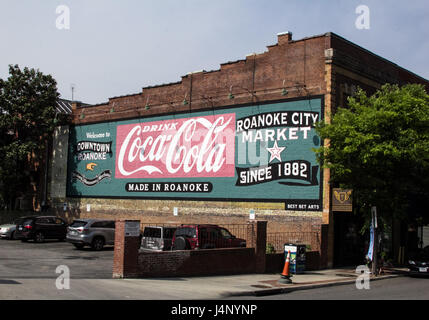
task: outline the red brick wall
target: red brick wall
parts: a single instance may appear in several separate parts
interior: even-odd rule
[[[127,221],[133,221],[131,220],[117,220],[115,228],[114,256],[113,267],[113,278],[119,278],[126,274],[129,277],[134,277],[138,275],[138,249],[140,246],[140,241],[139,237],[133,237],[125,236],[125,226]]]
[[[429,88],[428,82],[408,71],[332,33],[293,41],[289,34],[279,36],[278,43],[267,47],[267,51],[260,54],[250,55],[241,60],[222,64],[219,70],[189,74],[182,77],[181,81],[175,83],[144,88],[141,92],[120,97],[110,98],[107,103],[74,109],[72,117],[73,124],[85,124],[103,121],[152,116],[169,113],[187,112],[253,103],[274,101],[280,99],[332,94],[325,105],[326,110],[335,111],[336,107],[344,102],[340,101],[341,85],[348,84],[359,85],[365,89],[370,90],[380,84],[391,82],[403,84],[408,82],[423,83]],[[185,201],[178,202],[172,206],[178,206],[183,214],[181,222],[232,223],[244,217],[243,212],[248,212],[249,205],[261,210],[257,214],[266,209],[272,211],[263,218],[269,220],[268,232],[303,231],[312,231],[313,227],[321,228],[321,219],[316,214],[304,217],[304,213],[297,213],[292,217],[286,216],[284,208],[278,208],[275,203],[263,208],[262,204],[237,204],[225,202],[201,203]],[[140,209],[124,209],[132,203],[141,203],[136,200],[122,203],[122,199],[118,199],[86,215],[79,206],[66,214],[70,217],[90,216],[95,217],[108,216],[117,218],[124,217],[150,222],[167,222],[176,219],[171,216],[171,205],[166,211],[161,203],[158,210],[143,210],[146,206],[141,204]],[[326,233],[322,232],[321,266],[328,266],[328,239]],[[329,190],[325,189],[323,208],[329,208]],[[333,48],[333,60],[329,62],[325,55],[325,50]],[[343,67],[350,75],[340,75],[337,70]],[[281,96],[284,86],[289,91],[288,96]],[[213,215],[208,215],[206,209],[209,205],[213,210]],[[323,223],[329,223],[331,230],[333,221],[327,220]],[[193,210],[204,207],[203,213]],[[331,73],[327,63],[334,65]],[[326,169],[324,177],[329,177],[329,173]],[[331,235],[329,247],[334,243]],[[332,85],[332,93],[326,90]],[[228,98],[230,93],[234,95],[233,99]],[[185,98],[189,104],[182,104]],[[329,212],[324,212],[325,216],[329,216]],[[60,202],[59,211],[63,207]]]
[[[93,106],[79,108],[73,112],[73,122],[77,124],[149,116],[157,114],[195,111],[199,109],[204,109],[283,99],[286,98],[281,95],[283,87],[287,87],[289,93],[287,98],[302,97],[310,95],[323,95],[326,87],[324,79],[325,74],[324,63],[325,37],[319,37],[309,38],[297,41],[288,41],[288,35],[279,36],[279,44],[268,46],[268,51],[263,53],[249,56],[242,60],[221,64],[220,69],[214,71],[194,73],[183,76],[181,82],[144,88],[142,92],[126,96],[110,98],[107,103]],[[229,99],[230,92],[234,95],[234,99]],[[187,105],[182,104],[184,99],[188,101]],[[81,113],[85,115],[81,120]],[[151,106],[148,110],[145,105]],[[305,84],[306,90],[302,89]]]
[[[146,252],[140,252],[138,258],[138,268],[137,270],[138,276],[146,277],[190,276],[235,274],[246,273],[251,273],[255,272],[255,248],[231,248],[229,249],[192,250],[186,251]]]
[[[355,73],[382,84],[387,83],[397,83],[401,85],[409,83],[417,83],[424,84],[429,91],[429,82],[415,74],[355,44],[335,34],[330,34],[330,47],[335,49],[334,57],[337,56],[334,62],[339,64],[355,72]]]
[[[116,223],[114,255],[113,272],[113,278],[141,277],[215,275],[247,273],[252,273],[256,272],[261,273],[265,272],[265,253],[266,221],[249,221],[248,228],[248,248],[237,248],[219,249],[155,252],[139,251],[140,244],[137,237],[130,237],[125,235],[125,226],[127,222],[132,220],[118,220]]]

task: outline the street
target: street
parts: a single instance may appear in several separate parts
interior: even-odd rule
[[[81,250],[77,250],[72,244],[66,242],[50,241],[43,243],[35,243],[31,241],[25,243],[18,241],[0,240],[0,279],[53,279],[57,278],[56,268],[61,265],[65,265],[70,269],[70,279],[111,279],[112,275],[113,253],[113,247],[106,247],[101,251],[96,252],[87,247]]]
[[[405,276],[403,277],[370,282],[370,290],[358,290],[354,284],[328,287],[306,290],[294,291],[289,293],[259,297],[241,297],[238,299],[248,300],[429,300],[429,278],[413,278]]]
[[[108,300],[154,300],[181,300],[202,299],[231,300],[329,300],[338,299],[342,300],[429,299],[429,278],[417,278],[403,277],[371,281],[369,290],[358,290],[354,283],[314,289],[298,290],[285,294],[255,296],[251,292],[265,288],[277,278],[278,274],[253,274],[222,276],[167,278],[125,279],[112,279],[113,247],[108,247],[101,251],[93,251],[89,249],[77,250],[68,242],[49,241],[41,243],[1,240],[0,245],[0,300],[32,299],[89,300],[95,299]],[[337,275],[346,272],[341,270],[327,270],[309,273],[304,278],[294,277],[295,283],[313,281],[343,281],[351,276],[343,277]],[[60,274],[55,272],[58,266],[67,266],[70,271],[70,288],[63,289],[56,286]],[[243,292],[250,292],[249,295],[235,295]]]

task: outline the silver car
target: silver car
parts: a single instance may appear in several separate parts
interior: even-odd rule
[[[11,239],[15,239],[15,234],[16,226],[15,222],[12,224],[6,224],[0,225],[0,238]]]
[[[154,226],[145,226],[143,234],[141,241],[141,250],[160,251],[164,251],[171,250],[172,242],[173,235],[177,228],[176,227]]]
[[[115,221],[110,220],[90,219],[80,219],[78,220],[74,220],[72,224],[68,228],[67,236],[66,237],[66,241],[72,243],[77,249],[81,249],[85,246],[90,246],[94,250],[98,251],[102,250],[105,245],[114,245],[115,235]]]

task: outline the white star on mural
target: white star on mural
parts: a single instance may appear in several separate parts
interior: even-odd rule
[[[271,162],[275,159],[278,159],[281,163],[281,152],[287,148],[285,147],[278,147],[277,142],[276,140],[272,148],[266,148],[267,150],[271,155],[269,162]]]

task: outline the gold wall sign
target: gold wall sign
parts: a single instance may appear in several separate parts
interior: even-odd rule
[[[352,190],[350,189],[343,189],[335,188],[333,189],[332,198],[332,211],[352,212]]]

